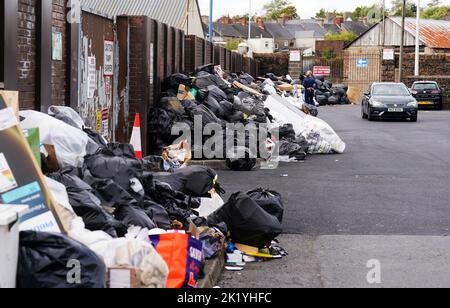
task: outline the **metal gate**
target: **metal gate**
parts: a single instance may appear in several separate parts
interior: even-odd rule
[[[313,71],[314,66],[326,66],[330,67],[331,75],[326,78],[334,83],[342,83],[344,79],[344,59],[341,57],[330,59],[322,58],[314,56],[309,57],[302,57],[302,64],[303,72],[306,72],[310,70]]]
[[[381,81],[382,69],[382,51],[378,48],[350,48],[345,50],[344,59],[344,82],[357,93],[361,97],[363,92],[367,90],[370,84]]]

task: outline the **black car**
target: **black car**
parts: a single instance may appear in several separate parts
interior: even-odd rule
[[[419,81],[421,82],[416,82],[412,85],[411,92],[418,102],[419,108],[422,109],[426,109],[431,108],[441,110],[443,109],[443,99],[442,90],[438,84],[438,83],[431,81]]]
[[[409,119],[413,122],[417,122],[418,116],[418,104],[415,98],[411,94],[408,88],[402,83],[375,83],[370,86],[368,91],[364,95],[362,103],[362,117],[371,121],[377,119]]]

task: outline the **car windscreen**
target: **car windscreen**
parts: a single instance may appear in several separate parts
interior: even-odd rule
[[[410,94],[406,87],[402,85],[390,84],[382,84],[378,85],[373,85],[372,95],[379,96],[409,96]]]
[[[417,83],[419,84],[414,84],[412,89],[416,91],[436,90],[438,89],[437,85],[433,83]]]

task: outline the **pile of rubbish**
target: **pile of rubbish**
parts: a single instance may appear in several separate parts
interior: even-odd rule
[[[221,197],[225,192],[220,185],[217,173],[208,167],[183,164],[167,172],[155,172],[145,167],[156,163],[138,159],[131,144],[109,143],[93,130],[86,128],[80,116],[71,108],[51,106],[48,114],[32,111],[21,111],[17,129],[26,132],[36,128],[39,132],[37,157],[29,156],[27,151],[17,152],[15,157],[5,156],[18,185],[1,187],[0,203],[11,204],[13,197],[30,192],[30,187],[43,190],[35,197],[48,193],[48,200],[38,205],[29,197],[22,200],[27,209],[21,216],[20,222],[6,220],[5,231],[0,222],[0,235],[6,247],[16,239],[17,255],[17,275],[9,273],[9,279],[23,288],[195,288],[202,277],[206,259],[217,257],[230,245],[244,245],[266,250],[265,258],[279,256],[279,250],[273,241],[282,231],[283,204],[279,193],[258,189],[246,193],[236,192],[225,204]],[[15,164],[22,156],[36,162],[37,178],[31,178],[31,172],[24,181],[32,182],[31,186],[22,186]],[[184,151],[185,143],[176,148],[165,148],[167,157]],[[15,206],[1,204],[0,218],[4,210],[13,211]],[[3,286],[3,273],[0,272],[0,282]],[[38,186],[41,177],[45,184]]]
[[[317,102],[320,106],[331,105],[340,105],[351,104],[347,94],[348,86],[341,84],[333,85],[331,81],[327,80],[323,77],[319,77],[316,81],[317,88],[316,89],[315,98]]]
[[[151,146],[154,156],[147,158],[151,161],[161,161],[161,153],[165,151],[168,145],[176,146],[180,140],[186,141],[190,153],[185,152],[181,160],[185,159],[187,154],[191,159],[228,159],[228,166],[233,170],[248,171],[253,169],[257,163],[257,159],[269,160],[274,158],[273,142],[278,143],[280,155],[294,160],[305,159],[306,154],[320,154],[343,153],[345,145],[327,124],[315,118],[318,114],[317,107],[305,104],[303,97],[304,90],[299,81],[293,80],[290,76],[280,77],[268,73],[264,78],[256,79],[245,73],[225,74],[219,66],[207,65],[197,69],[191,76],[179,73],[171,76],[165,80],[163,97],[149,113],[149,133],[152,137]],[[254,125],[257,129],[253,131],[246,131],[245,136],[230,129],[230,124]],[[295,126],[294,133],[288,137],[283,136],[278,140],[278,130],[290,125]],[[346,94],[341,92],[342,88],[332,88],[336,93],[328,97],[339,97],[339,101],[345,100]],[[203,147],[210,144],[215,142],[214,155],[205,155]],[[245,155],[237,158],[230,154],[230,149],[240,148]],[[226,132],[221,135],[206,127],[212,123]],[[262,126],[270,127],[265,134],[266,139],[260,140]],[[286,107],[294,111],[293,115],[285,116]],[[166,163],[166,171],[173,169],[173,162]],[[318,93],[327,89],[325,83],[321,83]],[[252,147],[250,140],[258,140],[258,144]],[[194,137],[199,135],[203,136],[200,141]],[[238,139],[246,142],[238,143]],[[231,145],[229,139],[231,135]]]

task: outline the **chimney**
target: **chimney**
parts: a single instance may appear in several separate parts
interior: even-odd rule
[[[242,26],[246,26],[247,24],[247,19],[245,18],[241,18],[236,22],[238,23],[242,25]]]
[[[260,17],[259,17],[256,19],[256,23],[257,27],[261,28],[262,29],[266,28],[265,27],[265,25],[264,18]]]
[[[291,18],[293,17],[284,15],[282,18],[282,24],[285,25],[286,25],[287,22],[293,19]]]
[[[223,16],[225,17],[221,17],[218,21],[219,23],[229,25],[234,23],[234,20],[228,16]]]
[[[363,22],[365,26],[366,25],[367,27],[368,23],[368,18],[366,17],[361,17],[359,21]]]
[[[336,14],[332,12],[327,12],[326,15],[326,23],[333,23],[333,21],[336,17]]]
[[[339,26],[341,26],[342,22],[343,24],[344,18],[341,16],[337,16],[339,17],[335,17],[334,20],[334,25]]]
[[[322,18],[317,18],[315,19],[318,24],[322,27],[324,27],[325,20]]]
[[[345,12],[343,17],[344,19],[344,21],[346,21],[350,19],[352,19],[352,14],[353,16],[352,12]]]

